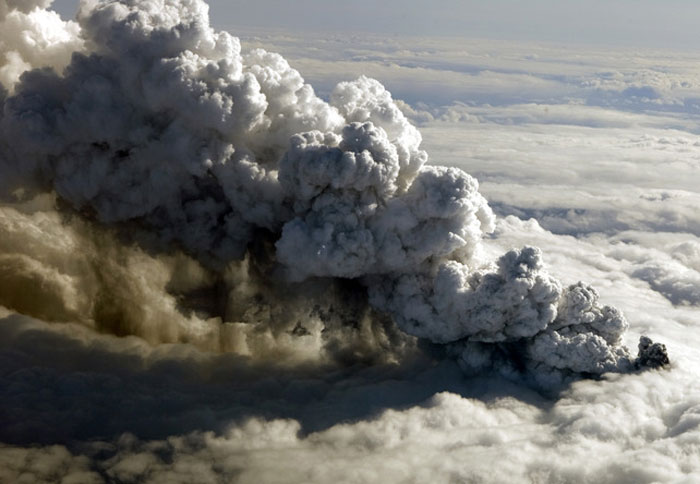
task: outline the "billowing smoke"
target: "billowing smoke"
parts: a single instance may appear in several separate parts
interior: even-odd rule
[[[426,165],[428,155],[420,149],[421,137],[380,83],[365,77],[338,85],[326,103],[281,56],[258,49],[242,54],[238,39],[210,28],[207,5],[202,0],[84,0],[78,15],[79,28],[54,17],[63,42],[46,41],[62,51],[75,50],[64,70],[38,67],[62,67],[62,56],[32,57],[22,45],[0,44],[8,59],[0,123],[0,193],[8,205],[0,220],[5,244],[0,282],[4,287],[40,287],[52,295],[40,309],[23,299],[28,291],[4,292],[0,303],[45,319],[81,321],[114,334],[137,334],[153,341],[187,341],[218,349],[260,356],[266,348],[297,347],[297,353],[392,359],[415,347],[415,337],[445,346],[468,374],[493,368],[505,374],[527,371],[539,381],[667,364],[665,348],[644,338],[636,361],[620,342],[628,323],[617,309],[599,304],[597,291],[581,283],[565,288],[545,271],[540,249],[526,247],[508,252],[492,264],[484,259],[479,246],[483,235],[493,230],[495,217],[473,178],[459,169]],[[45,194],[55,194],[63,212],[44,224],[49,234],[35,233],[30,248],[18,234],[43,225],[26,207]],[[0,11],[5,22],[28,22],[45,11],[2,1]]]

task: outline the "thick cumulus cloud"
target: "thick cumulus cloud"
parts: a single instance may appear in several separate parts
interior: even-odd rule
[[[57,13],[47,9],[53,0],[1,0],[0,5],[0,84],[11,90],[23,72],[31,68],[50,67],[61,69],[67,65],[73,52],[82,48],[82,41],[79,36],[79,26],[74,21],[64,22]]]
[[[75,53],[64,70],[38,69],[27,71],[4,98],[0,130],[0,193],[9,204],[54,191],[61,203],[91,221],[112,225],[152,252],[184,251],[194,257],[180,264],[159,262],[126,294],[114,273],[35,257],[12,237],[2,262],[4,287],[15,287],[3,296],[5,305],[46,319],[85,320],[108,332],[147,335],[153,341],[194,341],[211,338],[224,348],[238,348],[240,343],[222,343],[224,332],[240,333],[239,321],[258,319],[253,328],[284,328],[276,334],[315,335],[317,348],[340,341],[327,328],[334,318],[362,327],[381,328],[382,338],[404,347],[408,337],[393,337],[383,315],[388,315],[406,334],[449,346],[469,373],[493,366],[506,372],[525,370],[550,377],[631,370],[635,363],[620,339],[628,323],[617,309],[599,305],[596,291],[580,283],[565,289],[545,271],[539,249],[512,250],[490,265],[481,256],[480,239],[494,228],[494,216],[473,178],[456,168],[426,166],[427,154],[420,149],[421,137],[380,83],[365,77],[339,84],[325,103],[281,56],[260,50],[242,54],[238,39],[210,28],[207,5],[199,0],[167,2],[148,0],[92,1],[82,2],[77,19],[86,50]],[[291,305],[295,295],[305,306],[294,325],[291,311],[260,316],[261,293],[272,294],[273,306]],[[663,346],[644,341],[637,363],[654,366],[665,363]],[[218,276],[226,282],[218,286],[225,302],[201,304],[201,296]],[[37,285],[47,288],[46,306],[35,310],[26,295]],[[6,210],[4,230],[15,237],[17,224],[38,225]],[[329,287],[338,289],[333,311],[316,301],[327,298]],[[245,287],[277,287],[245,298]],[[147,302],[128,309],[130,300],[159,300],[155,312]],[[194,267],[195,274],[178,275],[173,267]],[[110,302],[112,294],[122,295],[124,309]],[[136,262],[129,268],[147,267],[151,262]],[[383,322],[361,324],[363,317]],[[61,252],[69,260],[70,247]],[[240,264],[254,266],[241,272]]]

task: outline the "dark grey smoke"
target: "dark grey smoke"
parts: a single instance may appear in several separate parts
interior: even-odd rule
[[[530,247],[510,251],[493,263],[484,260],[479,246],[483,234],[492,231],[495,217],[473,178],[459,169],[425,165],[428,155],[420,149],[421,137],[379,82],[365,77],[339,84],[325,103],[281,56],[260,50],[242,54],[238,39],[209,27],[207,4],[200,0],[161,2],[153,0],[85,0],[78,15],[82,42],[62,73],[46,68],[27,71],[2,101],[0,124],[0,195],[9,204],[51,192],[83,218],[133,235],[145,247],[165,254],[182,250],[207,266],[200,283],[177,292],[170,283],[153,283],[170,294],[160,296],[170,315],[174,302],[207,322],[205,331],[242,332],[264,347],[265,337],[322,335],[320,346],[311,344],[306,351],[326,350],[339,342],[323,327],[310,330],[308,320],[329,326],[348,298],[359,311],[357,322],[357,344],[370,338],[376,351],[411,346],[408,336],[394,336],[381,319],[387,315],[404,333],[448,346],[466,372],[474,373],[491,368],[507,373],[527,371],[541,381],[667,364],[665,347],[643,339],[637,361],[620,342],[628,323],[617,309],[599,304],[597,291],[581,283],[565,288],[545,271],[540,250]],[[60,282],[67,269],[59,264],[44,272],[29,261],[8,271],[19,279],[29,272]],[[122,319],[130,295],[118,307],[96,312],[95,320]],[[318,304],[328,287],[341,288],[335,305]],[[299,320],[273,315],[291,299]],[[100,328],[118,334],[140,334],[122,323]],[[201,301],[217,287],[222,301]],[[251,321],[256,339],[236,323]],[[339,326],[353,325],[346,309]],[[56,290],[59,309],[68,295]],[[211,330],[213,316],[226,329]],[[183,329],[170,339],[193,334]],[[150,318],[148,311],[130,320]],[[95,312],[94,298],[85,303]],[[271,307],[266,316],[257,310]]]
[[[665,345],[660,343],[654,343],[649,337],[641,336],[638,346],[638,356],[635,363],[638,368],[659,368],[668,365],[670,362]]]

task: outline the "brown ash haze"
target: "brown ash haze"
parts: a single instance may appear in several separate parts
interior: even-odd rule
[[[364,75],[323,87],[323,99],[282,56],[259,47],[242,48],[239,39],[210,27],[208,7],[202,0],[82,0],[75,21],[63,21],[46,2],[0,1],[0,332],[0,482],[481,482],[691,482],[700,476],[700,395],[694,384],[698,363],[695,312],[700,241],[682,226],[653,233],[631,218],[623,228],[608,222],[598,205],[562,214],[522,201],[524,190],[509,190],[518,173],[505,180],[483,168],[489,189],[497,198],[495,213],[474,179],[453,160],[429,160],[417,123],[447,140],[453,129],[499,122],[469,118],[469,106],[434,107],[397,101],[380,82]],[[611,300],[629,305],[633,314],[665,315],[669,324],[629,322]],[[574,267],[569,273],[544,265],[550,247],[559,263]],[[674,360],[645,334],[667,336]],[[638,102],[649,102],[648,89],[620,90]],[[573,276],[589,275],[613,294],[607,295]],[[670,257],[658,248],[673,245]],[[611,230],[587,230],[598,223]],[[501,116],[497,105],[487,115]]]

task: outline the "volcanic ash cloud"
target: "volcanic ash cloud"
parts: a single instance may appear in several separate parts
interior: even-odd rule
[[[494,367],[506,373],[524,370],[544,378],[631,370],[637,366],[661,366],[667,362],[664,346],[643,339],[637,361],[620,342],[628,323],[617,309],[599,304],[597,291],[581,283],[565,288],[545,271],[540,250],[530,247],[509,251],[494,263],[484,262],[479,245],[483,234],[493,230],[494,216],[473,178],[459,169],[426,165],[428,155],[420,149],[421,137],[379,82],[365,77],[338,84],[326,103],[281,56],[258,49],[242,54],[238,39],[210,28],[207,5],[199,0],[160,2],[153,0],[84,0],[75,26],[42,9],[48,2],[33,5],[2,1],[0,17],[4,23],[43,19],[46,36],[63,35],[57,47],[74,51],[62,72],[44,67],[62,67],[22,45],[1,44],[5,55],[0,133],[0,193],[8,203],[51,191],[75,212],[104,225],[146,233],[161,253],[179,248],[194,257],[210,271],[225,272],[233,261],[245,259],[257,264],[260,283],[290,288],[303,303],[305,284],[320,280],[339,287],[359,288],[374,313],[389,316],[404,333],[446,345],[468,373]],[[17,65],[29,70],[19,78]]]

